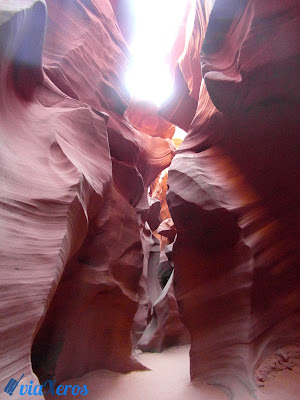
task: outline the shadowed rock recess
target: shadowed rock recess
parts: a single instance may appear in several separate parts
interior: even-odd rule
[[[169,347],[190,344],[190,374],[192,381],[216,385],[226,397],[237,400],[260,399],[260,387],[280,371],[298,368],[300,331],[300,163],[299,100],[300,6],[297,0],[196,0],[193,14],[194,22],[190,37],[181,26],[170,56],[170,67],[174,76],[174,90],[170,99],[159,108],[131,98],[124,87],[124,74],[130,62],[129,44],[133,14],[129,10],[130,1],[88,0],[5,0],[0,2],[0,281],[0,399],[8,399],[3,390],[11,378],[17,379],[23,374],[22,384],[40,385],[50,378],[58,384],[102,369],[120,373],[148,369],[136,358],[137,350],[159,352]],[[173,138],[176,124],[188,134],[179,147]],[[287,386],[284,399],[297,400]],[[23,398],[16,389],[14,398]]]

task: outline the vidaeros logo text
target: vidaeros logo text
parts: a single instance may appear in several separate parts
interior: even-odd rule
[[[55,388],[55,381],[47,380],[43,385],[39,385],[33,386],[33,381],[29,381],[29,385],[20,385],[20,389],[19,394],[22,396],[26,394],[29,395],[45,395],[43,394],[50,395],[48,394],[57,395],[66,395],[71,394],[75,396],[79,394],[82,395],[87,395],[89,391],[88,390],[86,384],[81,387],[78,385],[59,385]],[[8,382],[4,389],[4,393],[5,392],[12,396],[17,387],[24,375],[24,373],[18,381],[12,378]]]

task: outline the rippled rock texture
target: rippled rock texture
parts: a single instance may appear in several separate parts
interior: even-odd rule
[[[217,385],[234,398],[241,400],[255,396],[256,379],[261,382],[277,362],[287,356],[280,349],[288,348],[291,359],[299,360],[293,353],[299,338],[299,308],[300,204],[299,65],[299,6],[296,1],[216,0],[210,18],[208,2],[197,0],[192,34],[188,42],[177,41],[171,55],[175,77],[175,91],[169,102],[159,109],[130,100],[122,82],[129,59],[127,44],[119,28],[114,11],[126,39],[131,33],[119,14],[123,4],[117,0],[46,0],[25,0],[21,2],[1,1],[0,8],[0,135],[1,141],[0,212],[1,302],[0,384],[4,387],[10,379],[24,375],[23,384],[52,378],[59,382],[81,376],[97,368],[123,372],[144,368],[131,356],[134,346],[157,352],[172,344],[185,343],[191,334],[191,377]],[[189,132],[177,151],[171,139],[174,132],[173,123]],[[189,332],[181,324],[179,312]],[[170,165],[169,172],[158,175]]]
[[[205,85],[201,84],[197,110],[187,135],[171,164],[168,181],[169,189],[167,196],[170,211],[177,230],[177,239],[174,246],[175,280],[175,292],[184,321],[191,334],[191,377],[219,385],[236,399],[253,398],[255,389],[254,373],[263,360],[281,347],[299,341],[299,308],[300,212],[300,159],[299,106],[296,97],[299,92],[299,65],[297,61],[299,37],[299,6],[296,1],[283,2],[274,0],[267,3],[258,1],[216,1],[209,22],[201,53],[201,66]]]
[[[2,2],[0,6],[0,76],[1,84],[0,103],[1,147],[1,290],[1,357],[0,374],[1,388],[12,377],[25,376],[22,381],[25,385],[31,380],[38,384],[35,372],[42,383],[47,378],[56,379],[56,384],[65,379],[79,376],[92,370],[104,368],[122,372],[144,368],[132,358],[131,329],[139,301],[140,282],[144,261],[139,218],[135,208],[144,199],[144,193],[160,172],[170,164],[175,148],[171,142],[160,137],[152,137],[134,129],[123,115],[128,105],[129,97],[122,84],[122,74],[128,62],[128,50],[108,0],[50,0],[46,2],[41,0],[27,0],[22,2]],[[145,197],[142,209],[150,208],[149,200]]]

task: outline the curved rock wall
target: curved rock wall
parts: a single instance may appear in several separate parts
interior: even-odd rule
[[[216,0],[207,26],[209,9],[206,1],[198,0],[193,33],[176,68],[174,98],[159,110],[130,102],[121,80],[128,61],[128,49],[113,12],[121,5],[115,0],[46,0],[25,0],[21,2],[2,2],[0,6],[0,137],[1,143],[0,208],[1,304],[0,383],[4,387],[9,380],[25,374],[24,383],[52,378],[59,382],[99,368],[123,371],[143,368],[132,357],[132,348],[139,340],[142,348],[158,351],[171,344],[184,342],[188,339],[178,315],[177,305],[191,336],[191,376],[219,386],[239,400],[255,396],[255,374],[262,362],[278,349],[299,341],[299,227],[300,164],[299,107],[297,96],[299,92],[299,7],[296,1]],[[174,129],[172,122],[189,132],[177,152],[171,140]],[[167,246],[176,236],[174,247],[174,273]],[[171,163],[168,174],[152,184],[158,176]],[[150,184],[153,198],[147,194]],[[169,209],[165,201],[166,185]]]
[[[131,330],[139,299],[139,283],[142,271],[143,256],[138,217],[135,208],[143,198],[147,188],[162,170],[168,166],[174,154],[174,147],[169,140],[145,135],[132,127],[123,114],[128,104],[128,96],[122,85],[122,74],[128,59],[128,51],[108,0],[48,1],[28,0],[21,3],[0,3],[0,69],[1,91],[0,95],[1,155],[1,286],[2,290],[1,311],[1,348],[0,381],[3,388],[9,380],[25,374],[22,383],[27,384],[31,380],[38,384],[35,372],[42,383],[45,378],[56,378],[56,384],[65,379],[81,375],[93,369],[105,368],[118,371],[126,371],[143,368],[132,358]],[[147,197],[142,208],[147,209],[150,205]]]
[[[296,1],[283,2],[274,0],[267,3],[256,1],[226,1],[217,0],[211,14],[201,54],[201,62],[203,78],[196,114],[188,133],[171,164],[168,181],[169,189],[167,196],[169,208],[178,233],[174,247],[175,277],[175,292],[184,321],[191,334],[191,377],[221,386],[236,399],[255,396],[255,371],[262,361],[280,347],[299,341],[299,278],[298,267],[300,254],[299,241],[300,156],[299,111],[296,95],[299,91],[299,65],[297,59],[299,36],[299,6]]]

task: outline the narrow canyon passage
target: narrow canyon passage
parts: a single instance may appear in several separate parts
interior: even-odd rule
[[[0,1],[0,400],[77,400],[300,400],[300,110],[299,106],[300,90],[300,7],[297,0],[44,0]]]

